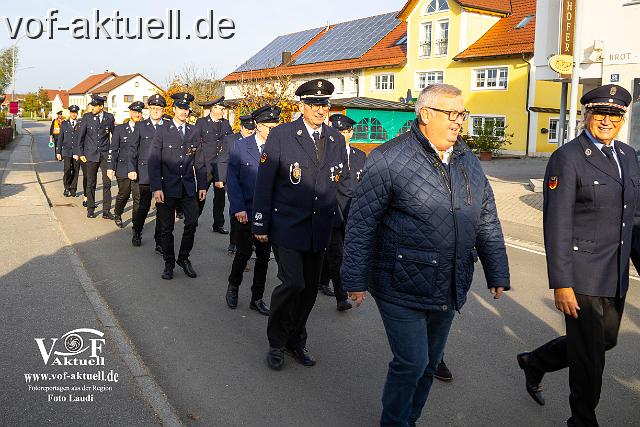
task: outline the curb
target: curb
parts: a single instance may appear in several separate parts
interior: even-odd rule
[[[94,310],[97,318],[103,325],[105,330],[115,345],[125,365],[130,371],[142,395],[150,405],[162,424],[166,426],[184,426],[160,385],[155,380],[137,352],[133,344],[125,332],[120,326],[116,317],[100,294],[72,243],[66,234],[60,222],[57,218],[44,189],[40,176],[35,167],[32,150],[34,138],[28,130],[22,129],[27,133],[20,136],[32,138],[29,144],[31,159],[31,168],[36,176],[40,189],[40,195],[43,205],[46,209],[50,220],[57,227],[74,272]]]

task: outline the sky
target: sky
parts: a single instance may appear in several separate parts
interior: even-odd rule
[[[180,2],[166,0],[112,1],[25,0],[15,1],[2,0],[3,4],[0,10],[0,49],[13,46],[12,31],[19,37],[25,35],[28,21],[32,37],[38,33],[40,21],[46,30],[49,26],[47,19],[52,9],[57,10],[51,40],[47,32],[38,38],[22,37],[17,43],[20,61],[16,74],[16,93],[25,93],[41,87],[52,89],[69,89],[90,74],[110,70],[120,75],[140,72],[160,86],[165,86],[172,77],[188,67],[215,74],[219,79],[231,72],[277,36],[359,18],[400,10],[406,0],[373,0],[272,1],[256,0],[214,1],[190,0]],[[182,40],[169,40],[166,28],[164,38],[149,39],[143,31],[143,40],[115,39],[115,23],[111,20],[104,27],[113,37],[108,41],[104,32],[96,39],[95,10],[103,19],[119,12],[119,17],[129,17],[133,34],[138,27],[137,17],[141,17],[145,25],[150,18],[159,17],[168,26],[167,13],[169,9],[180,10]],[[186,33],[193,33],[194,22],[202,17],[208,17],[213,10],[214,38],[209,40],[185,39]],[[91,39],[74,39],[69,32],[58,28],[71,26],[74,18],[87,18]],[[235,24],[235,35],[227,40],[219,37],[216,25],[221,18],[231,18]],[[205,32],[205,22],[200,28]]]

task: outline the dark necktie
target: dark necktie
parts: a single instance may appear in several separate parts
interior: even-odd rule
[[[178,128],[179,136],[180,134],[181,139],[184,139],[183,126],[184,125],[180,125]]]
[[[318,131],[314,131],[312,135],[313,135],[314,145],[314,147],[316,154],[317,157],[319,160],[320,156],[318,144],[320,138],[320,134]]]
[[[606,145],[602,147],[602,151],[609,160],[616,168],[617,170],[617,164],[614,157],[612,147]]]

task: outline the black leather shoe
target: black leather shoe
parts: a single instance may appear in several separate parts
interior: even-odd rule
[[[453,378],[452,374],[449,369],[445,363],[444,358],[439,364],[434,375],[434,377],[442,381],[451,381]]]
[[[95,216],[94,209],[87,209],[87,218],[95,218]]]
[[[87,202],[88,201],[84,200],[83,199],[82,206],[86,208],[87,206]]]
[[[348,310],[352,308],[352,304],[345,300],[342,300],[337,302],[337,310],[340,311],[344,311]]]
[[[320,285],[319,288],[320,290],[324,295],[332,297],[335,296],[334,292],[328,284],[324,285]]]
[[[229,232],[225,229],[222,227],[213,227],[212,230],[213,232],[225,235],[229,234]]]
[[[69,191],[65,189],[63,193],[64,198],[65,197],[69,197],[70,196],[70,192]]]
[[[284,364],[284,351],[280,348],[270,348],[267,357],[267,362],[269,367],[274,370],[281,370]]]
[[[237,307],[238,301],[238,288],[230,284],[229,283],[226,295],[226,302],[229,308],[234,309]]]
[[[236,251],[236,249],[235,245],[231,244],[228,247],[228,255],[230,256],[234,256]]]
[[[269,316],[270,314],[270,310],[268,306],[266,305],[262,299],[257,300],[251,301],[250,305],[250,309],[254,310],[265,316]]]
[[[115,218],[115,216],[109,211],[104,211],[101,218],[109,220],[114,220]]]
[[[187,276],[191,278],[196,278],[197,274],[193,268],[190,261],[188,259],[184,260],[179,260],[175,263],[181,267]]]
[[[179,220],[183,220],[184,218],[184,213],[182,212],[176,212],[176,218]]]
[[[302,348],[296,348],[292,349],[290,348],[286,348],[285,351],[288,355],[292,356],[297,362],[305,366],[309,367],[314,366],[316,362],[308,353],[306,349]]]
[[[161,255],[163,255],[163,250],[161,245],[160,244],[156,244],[155,248],[155,252]]]
[[[141,245],[141,233],[139,232],[135,232],[134,230],[132,238],[132,245],[136,247],[140,247]]]
[[[530,353],[522,353],[517,355],[517,360],[520,368],[524,370],[526,390],[536,403],[542,406],[545,405],[545,401],[540,384],[545,372],[541,372],[530,365]]]
[[[123,228],[124,227],[122,219],[120,215],[114,215],[114,219],[115,223],[119,228]]]
[[[169,280],[173,279],[173,266],[169,265],[171,264],[166,264],[165,267],[164,271],[161,277],[165,280]]]

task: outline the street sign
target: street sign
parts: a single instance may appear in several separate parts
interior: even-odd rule
[[[563,55],[555,55],[549,58],[548,64],[551,69],[558,73],[562,75],[568,75],[572,73],[573,67],[573,57],[569,55]]]
[[[611,74],[610,77],[610,82],[613,83],[618,83],[619,81],[619,74]]]
[[[17,114],[19,110],[17,101],[13,101],[15,102],[10,102],[9,110],[10,114]]]

